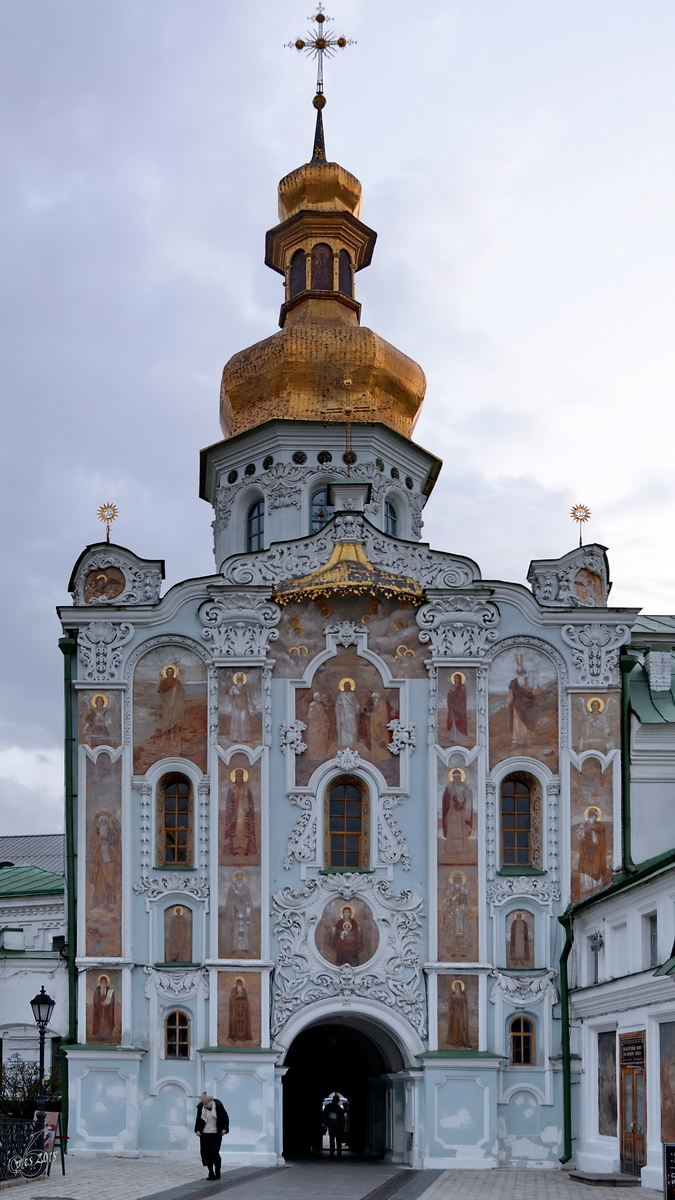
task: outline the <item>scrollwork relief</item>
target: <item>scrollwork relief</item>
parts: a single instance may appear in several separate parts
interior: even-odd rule
[[[295,824],[288,840],[286,854],[283,860],[283,868],[288,871],[292,868],[294,860],[302,863],[313,862],[316,857],[317,831],[317,815],[315,798],[306,794],[289,794],[289,800],[303,811]]]
[[[208,996],[209,990],[208,970],[204,968],[197,970],[165,970],[144,966],[144,971],[148,977],[143,988],[147,999],[153,990],[160,995],[169,999],[186,999],[200,993],[204,996]]]
[[[308,747],[302,740],[302,733],[307,727],[305,723],[299,720],[295,720],[291,722],[283,723],[280,727],[280,746],[282,751],[286,754],[293,753],[297,755],[304,753]]]
[[[397,718],[388,723],[387,728],[392,732],[392,741],[388,744],[388,748],[391,753],[398,756],[403,748],[408,748],[411,752],[415,749],[416,741],[416,728],[414,725],[404,726]]]
[[[266,597],[254,596],[244,593],[233,593],[203,602],[197,614],[205,627],[201,636],[212,645],[214,658],[265,657],[269,642],[278,639],[278,632],[274,627],[280,619],[280,609]]]
[[[419,610],[416,618],[421,630],[419,640],[424,644],[430,643],[433,656],[438,657],[482,657],[491,644],[495,642],[498,636],[499,610],[493,605],[485,602],[481,597],[459,595],[435,598]]]
[[[100,551],[89,556],[83,561],[78,569],[73,594],[73,604],[82,605],[86,603],[88,607],[116,605],[149,605],[158,603],[162,579],[162,565],[158,562],[144,562],[131,555],[105,551]],[[85,589],[87,577],[94,571],[103,571],[112,567],[120,571],[124,577],[124,587],[119,595],[111,597],[104,595],[91,595],[85,601]]]
[[[501,905],[504,901],[518,897],[530,897],[543,903],[549,903],[560,900],[560,889],[557,884],[531,876],[511,876],[500,880],[487,889],[486,896],[487,902],[492,905]]]
[[[130,641],[134,634],[134,626],[124,622],[120,623],[102,620],[96,620],[80,627],[78,638],[79,659],[84,669],[84,679],[97,683],[101,683],[116,680],[122,660],[122,649]]]
[[[561,628],[562,639],[572,648],[572,656],[574,664],[578,670],[580,683],[595,686],[609,686],[617,682],[617,667],[621,645],[629,643],[631,634],[630,628],[625,625],[612,626],[598,622],[581,625],[568,624]]]
[[[490,999],[494,1004],[498,994],[511,1005],[515,1007],[532,1006],[548,996],[556,1003],[559,997],[554,982],[558,972],[554,969],[550,968],[537,974],[523,975],[517,975],[505,974],[498,970],[489,973],[495,980],[490,993]]]
[[[407,888],[396,892],[387,881],[357,874],[313,876],[302,889],[283,888],[274,895],[275,929],[279,944],[273,979],[272,1031],[275,1036],[299,1008],[327,997],[361,997],[398,1010],[421,1035],[426,1027],[425,999],[421,976],[420,954],[422,898]],[[362,899],[371,909],[379,931],[379,947],[368,963],[357,967],[348,965],[334,966],[318,954],[312,938],[324,908],[334,898]]]
[[[378,822],[378,848],[380,861],[389,865],[400,861],[403,870],[408,871],[411,867],[411,860],[406,839],[390,811],[399,804],[399,797],[383,797],[381,802],[380,815]]]

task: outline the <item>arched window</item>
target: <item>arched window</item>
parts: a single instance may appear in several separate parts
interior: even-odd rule
[[[398,516],[397,511],[394,505],[390,500],[386,500],[384,506],[385,528],[385,532],[388,536],[395,537],[398,535]]]
[[[536,1061],[536,1042],[534,1022],[530,1018],[523,1016],[512,1017],[509,1026],[509,1059],[511,1065],[534,1065]]]
[[[539,781],[528,772],[512,772],[502,781],[500,794],[501,868],[528,866],[541,870],[543,857],[542,842],[542,788]]]
[[[306,289],[306,259],[304,250],[300,249],[293,254],[291,259],[290,270],[290,297],[291,299]]]
[[[313,492],[311,496],[310,509],[310,533],[315,533],[322,529],[326,523],[330,520],[334,513],[334,509],[328,505],[328,491],[325,486]]]
[[[345,249],[341,249],[339,253],[339,262],[338,266],[339,278],[339,292],[350,297],[353,295],[353,287],[351,263],[349,255]]]
[[[311,286],[313,290],[333,290],[333,253],[330,246],[324,243],[320,243],[313,246],[311,258]]]
[[[351,776],[341,776],[329,785],[326,795],[325,809],[324,866],[330,868],[361,868],[369,866],[369,805],[367,789],[361,780]]]
[[[182,864],[188,866],[193,866],[193,799],[191,783],[185,775],[172,773],[163,777],[157,789],[157,864],[161,866]]]
[[[169,1013],[165,1020],[165,1058],[170,1059],[190,1059],[190,1018],[184,1011],[174,1010]]]
[[[248,510],[246,520],[246,552],[262,550],[264,547],[264,503],[263,499],[259,499],[252,503]]]

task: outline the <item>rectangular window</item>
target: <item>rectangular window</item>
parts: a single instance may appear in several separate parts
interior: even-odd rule
[[[616,1075],[617,1071],[616,1054],[616,1031],[598,1032],[598,1130],[600,1135],[607,1136],[617,1136],[617,1096]]]
[[[335,781],[326,793],[325,814],[324,865],[328,868],[344,869],[368,867],[368,800],[364,785],[350,777],[344,778]]]

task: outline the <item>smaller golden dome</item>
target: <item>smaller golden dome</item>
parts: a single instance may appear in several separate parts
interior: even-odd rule
[[[279,218],[282,222],[302,210],[327,211],[346,211],[358,218],[361,210],[361,183],[357,178],[338,164],[313,159],[287,175],[280,181],[278,191],[278,204]]]

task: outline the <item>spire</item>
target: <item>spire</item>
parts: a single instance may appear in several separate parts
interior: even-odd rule
[[[311,163],[324,163],[326,160],[326,156],[322,112],[325,102],[323,95],[317,94],[314,98],[313,102],[317,110],[313,150]],[[320,100],[323,103],[316,103]]]

